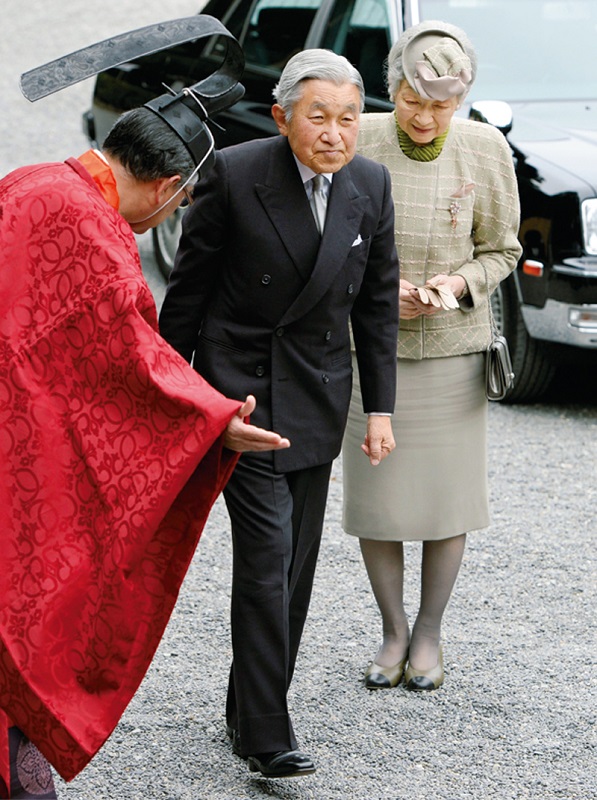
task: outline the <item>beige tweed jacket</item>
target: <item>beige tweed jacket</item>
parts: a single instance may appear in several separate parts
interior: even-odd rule
[[[369,113],[361,116],[358,152],[387,166],[391,174],[395,209],[396,244],[400,262],[401,277],[416,285],[423,285],[427,279],[439,273],[461,275],[466,281],[470,295],[460,301],[460,309],[411,320],[401,320],[398,353],[399,358],[416,359],[452,356],[485,350],[490,340],[487,296],[516,266],[522,250],[517,238],[520,214],[519,199],[511,152],[503,135],[490,125],[454,117],[444,146],[438,158],[430,162],[416,162],[404,155],[399,146],[394,113]]]

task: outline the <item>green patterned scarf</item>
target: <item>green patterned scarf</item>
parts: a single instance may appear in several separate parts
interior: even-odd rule
[[[432,142],[422,145],[416,143],[401,129],[396,119],[396,126],[399,144],[401,149],[406,156],[415,161],[428,162],[436,159],[440,154],[448,134],[449,130],[440,136],[436,137]]]

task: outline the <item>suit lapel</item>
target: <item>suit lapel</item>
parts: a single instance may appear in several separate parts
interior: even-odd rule
[[[367,195],[360,195],[353,183],[349,164],[334,175],[328,203],[325,227],[310,280],[280,321],[280,324],[288,324],[299,318],[309,311],[325,294],[346,262],[352,245],[359,233],[360,225],[366,209],[368,199]],[[307,201],[307,207],[311,216],[311,211]]]
[[[273,142],[265,184],[256,184],[256,190],[265,210],[277,231],[295,267],[305,282],[305,286],[281,319],[279,324],[287,324],[301,317],[315,305],[327,291],[346,261],[353,243],[359,233],[360,225],[367,206],[368,196],[360,195],[353,182],[349,164],[334,175],[328,203],[324,235],[320,238],[312,213],[293,155],[286,138],[281,137]]]
[[[266,212],[285,246],[288,253],[298,272],[306,282],[310,279],[320,244],[320,236],[291,150],[284,137],[280,137],[272,151],[272,155],[265,184],[256,184],[256,191]]]

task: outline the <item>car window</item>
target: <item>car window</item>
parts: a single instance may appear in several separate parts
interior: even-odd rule
[[[244,30],[238,38],[244,51],[247,64],[270,68],[280,72],[290,57],[303,49],[316,12],[321,4],[321,0],[256,0],[247,16],[247,23]]]
[[[333,9],[322,41],[322,47],[330,49],[346,56],[350,62],[356,66],[363,78],[367,95],[387,100],[387,94],[384,75],[384,62],[391,46],[390,25],[385,0],[338,0]]]
[[[496,99],[510,101],[525,100],[588,99],[596,96],[595,59],[597,36],[597,0],[452,0],[419,0],[420,18],[446,20],[462,28],[474,43],[479,59],[478,75],[469,99]]]

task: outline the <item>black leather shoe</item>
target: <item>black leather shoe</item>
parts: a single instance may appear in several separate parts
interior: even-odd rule
[[[296,750],[290,751],[281,751],[273,753],[268,753],[251,755],[247,758],[250,772],[260,772],[264,777],[271,778],[278,778],[300,776],[314,773],[316,769],[312,759],[308,756]]]
[[[226,733],[228,737],[231,741],[233,754],[241,758],[246,759],[246,757],[241,755],[240,732],[230,726],[226,726]]]

